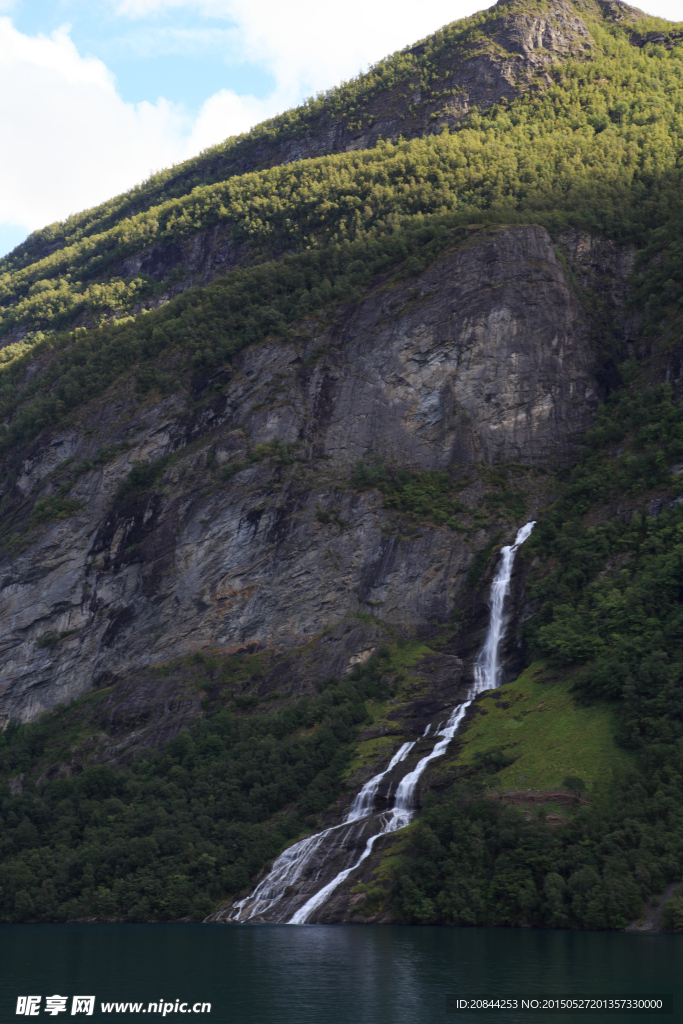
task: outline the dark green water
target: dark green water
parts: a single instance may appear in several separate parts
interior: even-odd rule
[[[166,1020],[243,1024],[469,1024],[546,1022],[659,1020],[683,1022],[683,937],[549,931],[352,926],[52,925],[0,925],[0,1023],[30,1019],[14,1015],[18,995],[96,995],[95,1019],[156,1022],[162,1015],[130,1012],[102,1015],[101,1001],[134,1002],[211,1002],[211,1014],[168,1013]],[[455,995],[532,995],[629,994],[674,993],[674,1015],[591,1014],[465,1013],[452,1012]],[[39,1020],[72,1020],[70,998],[66,1014],[46,1016],[43,1001]],[[75,1022],[87,1020],[86,1015],[76,1015]]]

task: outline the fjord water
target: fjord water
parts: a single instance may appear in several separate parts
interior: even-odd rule
[[[362,835],[374,810],[374,800],[381,781],[396,765],[405,760],[415,745],[415,741],[404,743],[385,767],[361,788],[343,822],[304,839],[288,848],[276,859],[267,875],[249,895],[234,905],[230,921],[286,922],[299,925],[308,923],[334,892],[370,856],[377,839],[409,825],[416,811],[415,795],[419,780],[430,763],[445,753],[474,699],[485,690],[495,688],[500,682],[499,650],[506,626],[505,602],[509,592],[515,556],[519,548],[531,535],[536,521],[531,521],[518,530],[513,544],[502,547],[497,570],[491,587],[490,602],[490,621],[485,642],[474,666],[474,683],[465,701],[454,707],[444,726],[437,727],[435,745],[399,780],[390,811],[379,814],[359,856],[352,854],[342,869],[325,882],[324,877],[325,863],[357,835]],[[314,891],[291,915],[291,905],[301,894],[296,890],[312,871]]]
[[[97,995],[95,1017],[102,1017],[100,1001],[210,1001],[211,1013],[200,1016],[208,1024],[438,1024],[558,1022],[585,1019],[583,1014],[473,1013],[453,1012],[457,995],[504,995],[537,993],[551,995],[674,993],[674,1015],[658,1019],[683,1020],[683,936],[558,931],[382,926],[303,926],[269,925],[247,928],[237,925],[66,925],[0,925],[0,1021],[15,1020],[16,997],[23,994]],[[652,1015],[590,1015],[589,1021],[655,1020]],[[157,1020],[154,1014],[121,1013],[106,1015],[111,1021]],[[173,1012],[163,1019],[178,1022],[187,1018]]]

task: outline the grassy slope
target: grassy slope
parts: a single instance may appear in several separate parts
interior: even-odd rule
[[[463,734],[454,766],[473,766],[477,754],[483,754],[492,749],[502,749],[514,762],[491,778],[491,784],[499,791],[527,790],[540,791],[562,788],[566,776],[580,777],[590,790],[595,784],[602,789],[611,786],[614,777],[623,775],[632,765],[632,757],[616,745],[614,735],[614,708],[605,703],[584,707],[578,706],[570,691],[571,677],[559,680],[538,663],[534,663],[513,682],[498,690],[490,692],[477,702],[479,713],[471,719]]]
[[[428,686],[415,668],[416,662],[433,652],[432,648],[422,643],[404,641],[398,644],[388,644],[391,651],[390,671],[394,674],[398,682],[398,694],[393,700],[384,702],[374,701],[366,702],[368,717],[366,728],[387,728],[388,734],[357,741],[353,755],[345,774],[346,779],[360,771],[370,775],[373,768],[381,764],[396,748],[400,741],[401,731],[401,709],[407,702],[428,690]]]

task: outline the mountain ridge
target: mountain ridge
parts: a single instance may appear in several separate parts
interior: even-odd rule
[[[378,63],[365,75],[361,75],[352,84],[361,86],[368,81],[371,92],[377,74],[387,63],[405,56],[423,56],[427,46],[444,35],[444,31],[463,24],[476,29],[481,21],[488,27],[491,18],[494,31],[492,40],[505,53],[504,42],[513,43],[506,62],[502,54],[483,54],[492,82],[487,81],[487,71],[484,67],[473,69],[477,97],[474,102],[477,109],[484,109],[504,97],[509,100],[518,94],[514,62],[510,63],[509,56],[520,58],[527,88],[535,73],[559,57],[574,53],[571,42],[581,52],[585,43],[590,37],[587,27],[577,16],[576,11],[618,23],[645,19],[647,15],[617,0],[613,3],[600,0],[555,0],[533,4],[536,16],[527,14],[529,3],[515,0],[501,0],[493,7],[442,29],[427,39],[404,49]],[[410,125],[393,123],[387,132],[376,126],[369,135],[358,132],[349,134],[348,128],[337,121],[327,142],[297,145],[296,136],[281,156],[274,155],[271,137],[275,127],[284,124],[290,114],[311,116],[310,101],[296,110],[269,120],[247,133],[211,149],[181,165],[189,168],[187,172],[163,172],[172,173],[189,174],[191,168],[203,162],[207,165],[202,174],[203,182],[221,179],[232,173],[241,173],[267,166],[348,149],[361,149],[373,144],[380,138],[392,138],[407,131]],[[439,131],[456,124],[468,113],[467,101],[455,96],[453,110],[432,121],[432,115],[436,112],[433,104],[424,112],[424,116],[413,126],[413,135]],[[31,262],[40,257],[34,246],[60,226],[56,225],[43,230],[47,235],[37,232],[0,262],[0,273],[5,266],[19,269],[14,253],[21,253],[27,245],[32,253]],[[241,160],[238,153],[234,171],[225,163],[226,157],[220,155],[220,150],[227,148],[227,152],[250,144],[256,147],[256,154]],[[408,67],[398,70],[405,75],[405,87],[415,88],[415,83]],[[50,255],[60,243],[52,240],[42,255]],[[381,75],[376,85],[382,94],[392,87],[383,84]],[[129,215],[141,212],[147,206],[138,204],[131,209]],[[264,133],[266,150],[259,148],[259,136]],[[551,22],[543,15],[549,8],[555,19]],[[458,93],[463,91],[463,83],[453,81]],[[89,211],[70,218],[65,224],[87,215]],[[329,117],[332,112],[325,109],[324,99],[321,115]],[[516,16],[507,12],[516,7],[523,13]],[[325,96],[336,98],[338,90],[332,89]],[[456,63],[469,53],[465,48],[465,54],[455,56]],[[155,199],[151,198],[146,205],[154,205]],[[320,106],[320,96],[312,104]],[[300,130],[295,120],[293,132]],[[493,97],[486,95],[487,91],[494,91]],[[119,204],[123,197],[111,201]],[[553,31],[553,25],[558,25],[559,31]],[[161,198],[162,193],[157,193],[157,203]],[[477,86],[477,76],[483,79]],[[120,206],[115,215],[121,216]],[[340,100],[344,99],[342,86]]]

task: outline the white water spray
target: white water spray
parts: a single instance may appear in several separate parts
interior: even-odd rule
[[[502,548],[498,571],[492,584],[490,601],[491,617],[486,640],[475,665],[474,682],[466,701],[454,709],[444,727],[437,730],[438,739],[430,753],[425,756],[401,779],[397,788],[392,809],[381,815],[379,831],[368,838],[361,856],[351,865],[343,869],[297,910],[288,923],[306,924],[312,915],[370,854],[378,838],[408,825],[414,816],[414,796],[417,785],[428,764],[444,754],[473,701],[480,693],[498,686],[500,671],[498,658],[500,642],[505,634],[504,602],[509,593],[512,568],[517,550],[529,537],[535,524],[533,520],[519,530],[513,544]],[[410,742],[402,745],[385,769],[366,783],[358,794],[344,822],[299,842],[283,852],[275,861],[270,872],[250,896],[235,905],[231,920],[248,920],[265,915],[305,873],[327,836],[334,832],[341,832],[336,849],[351,835],[356,823],[372,813],[376,795],[382,779],[406,757],[416,743]]]
[[[498,658],[500,642],[504,635],[505,629],[504,602],[509,593],[512,568],[517,549],[529,538],[536,521],[531,521],[518,531],[514,544],[501,548],[501,557],[497,574],[492,584],[490,602],[491,615],[489,629],[485,643],[475,665],[475,695],[485,690],[497,687],[500,673]]]
[[[404,759],[415,745],[415,741],[403,744],[393,757],[385,770],[375,776],[364,785],[356,797],[345,822],[352,822],[367,816],[374,809],[374,801],[381,781],[398,763]]]

